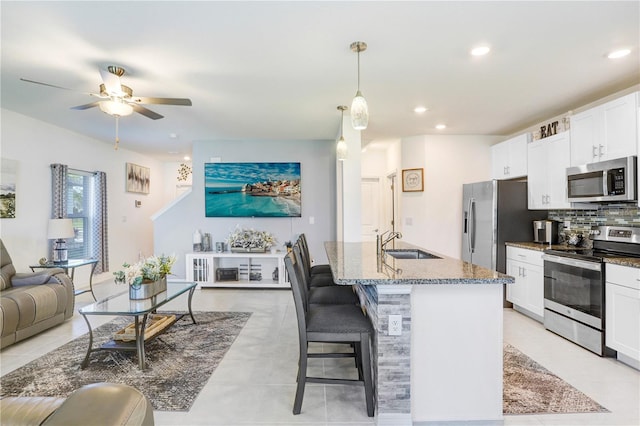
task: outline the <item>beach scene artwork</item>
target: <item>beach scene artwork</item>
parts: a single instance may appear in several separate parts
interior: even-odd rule
[[[206,217],[301,217],[301,206],[300,163],[205,163],[205,203]]]

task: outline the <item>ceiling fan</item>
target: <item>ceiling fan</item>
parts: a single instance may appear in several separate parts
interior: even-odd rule
[[[119,128],[119,118],[130,115],[134,111],[151,119],[156,120],[165,117],[141,105],[142,104],[161,104],[185,106],[192,106],[191,100],[187,98],[134,97],[132,89],[125,85],[121,84],[120,79],[125,73],[125,69],[121,67],[112,65],[107,67],[107,70],[99,69],[103,82],[99,87],[99,93],[84,93],[91,96],[99,98],[100,100],[86,104],[73,107],[70,109],[79,110],[86,110],[97,106],[104,112],[115,117],[116,126],[115,143],[115,149],[118,150],[119,140],[118,132]],[[22,81],[65,90],[73,91],[74,90],[55,85],[22,78]]]
[[[191,100],[187,98],[169,98],[143,97],[133,96],[133,90],[128,86],[121,84],[120,79],[125,73],[125,69],[121,67],[112,65],[107,67],[107,70],[100,69],[100,73],[102,78],[103,83],[99,85],[99,93],[85,93],[91,96],[99,98],[100,100],[86,104],[73,107],[70,109],[79,110],[86,110],[97,106],[104,112],[110,115],[118,117],[130,115],[134,111],[151,119],[155,120],[163,118],[164,116],[142,106],[142,104],[160,104],[184,106],[192,106]],[[73,91],[72,89],[27,79],[21,78],[22,81],[65,90]]]

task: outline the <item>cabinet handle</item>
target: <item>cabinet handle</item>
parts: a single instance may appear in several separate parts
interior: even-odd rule
[[[599,151],[598,149],[599,155],[599,157],[601,157],[605,154],[603,154],[603,150],[604,146],[603,145],[599,145]]]
[[[550,195],[545,196],[547,197],[547,204],[550,204]]]
[[[543,195],[541,196],[542,200],[542,203],[544,206],[545,202],[545,195]]]
[[[598,157],[598,147],[594,145],[593,147],[592,145],[592,157],[594,158]]]
[[[508,174],[507,170],[507,166],[504,166],[503,169],[503,174],[506,175]]]
[[[507,175],[510,175],[510,166],[508,166],[506,167],[507,173]]]

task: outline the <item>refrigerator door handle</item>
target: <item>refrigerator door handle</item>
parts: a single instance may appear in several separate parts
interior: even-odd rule
[[[471,253],[474,253],[475,249],[475,231],[476,225],[475,220],[476,222],[475,207],[475,201],[472,197],[469,201],[470,222],[469,231],[470,231],[468,235],[469,247]]]

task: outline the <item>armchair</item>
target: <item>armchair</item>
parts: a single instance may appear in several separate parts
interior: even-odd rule
[[[74,290],[72,281],[61,268],[46,269],[35,273],[17,273],[8,252],[0,238],[0,349],[64,322],[73,315],[74,305]]]
[[[63,426],[100,424],[102,425],[145,426],[152,426],[154,423],[152,406],[148,399],[135,388],[123,384],[105,383],[95,383],[86,385],[75,391],[68,398],[46,397],[7,397],[0,399],[0,424],[4,425]]]

